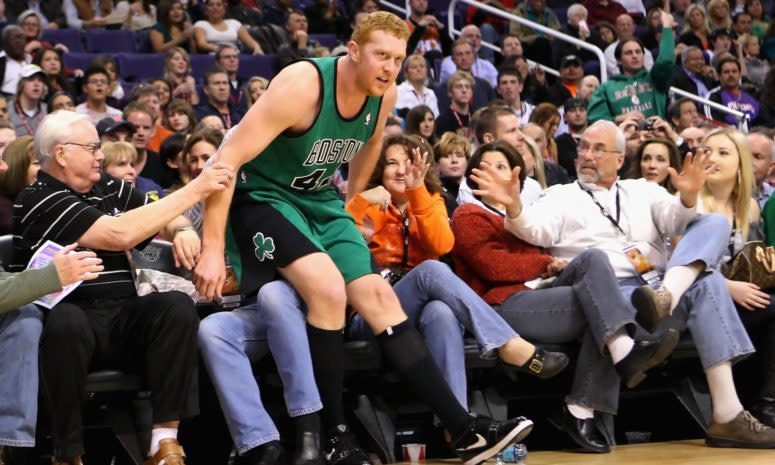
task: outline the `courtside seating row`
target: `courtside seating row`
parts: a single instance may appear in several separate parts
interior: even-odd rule
[[[370,341],[350,341],[345,344],[346,391],[355,401],[354,415],[370,439],[369,445],[383,463],[392,463],[401,458],[395,449],[395,419],[398,407],[385,398],[401,391],[400,386],[390,389],[391,384],[400,383],[394,374],[383,372],[384,363],[378,347]],[[139,444],[146,444],[150,439],[151,420],[149,394],[140,377],[115,370],[104,370],[89,374],[86,385],[86,398],[92,401],[91,410],[102,412],[99,422],[88,426],[111,428],[130,458],[138,465],[143,464],[144,450]],[[559,399],[569,386],[572,367],[557,380],[541,381],[528,376],[510,380],[507,388],[502,390],[503,376],[498,376],[498,362],[480,358],[475,340],[467,339],[465,346],[466,366],[470,384],[469,407],[471,411],[501,419],[507,418],[509,401],[545,399],[550,391]],[[702,430],[706,430],[710,419],[710,401],[706,386],[697,381],[697,374],[684,369],[686,359],[692,359],[689,365],[699,367],[693,341],[685,335],[666,365],[651,375],[640,391],[673,394]],[[142,251],[132,251],[136,268],[149,268],[189,277],[184,269],[175,269],[170,242],[155,240]],[[12,236],[0,236],[0,264],[9,263],[12,255]],[[577,351],[576,345],[542,344],[545,350],[562,351],[574,357]],[[606,434],[613,444],[613,416],[604,417]],[[198,311],[201,317],[222,309],[200,304]],[[625,396],[629,393],[623,390],[621,395]]]
[[[163,54],[149,53],[106,53],[117,61],[118,67],[118,73],[121,80],[126,82],[135,83],[162,76],[164,72],[164,66],[165,58]],[[260,76],[270,79],[278,72],[278,61],[276,55],[262,55],[258,56],[241,55],[238,77],[242,79],[248,79],[253,76]],[[65,68],[86,70],[97,56],[103,55],[103,53],[70,52],[63,55]],[[201,82],[206,71],[215,66],[215,59],[213,55],[204,55],[190,54],[193,74],[197,82]]]
[[[65,29],[44,29],[41,39],[55,44],[60,43],[68,47],[70,52],[111,53],[152,53],[148,29],[135,32],[122,29],[91,29],[87,30]],[[331,48],[336,45],[337,41],[335,34],[310,34],[310,37],[325,46]]]

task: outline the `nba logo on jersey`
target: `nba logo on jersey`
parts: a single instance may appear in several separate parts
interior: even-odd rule
[[[369,113],[366,116],[365,121],[365,125],[369,125],[370,124],[371,116],[373,114]]]

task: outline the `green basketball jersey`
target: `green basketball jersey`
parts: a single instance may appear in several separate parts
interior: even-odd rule
[[[301,197],[318,192],[331,190],[331,178],[340,165],[351,160],[374,133],[381,104],[381,97],[367,97],[360,111],[352,119],[345,119],[339,113],[336,103],[337,57],[308,59],[316,68],[319,75],[322,100],[319,112],[311,127],[301,134],[285,132],[276,137],[264,151],[242,167],[237,180],[237,191],[247,193],[256,200],[268,200],[261,192],[268,191],[297,194]],[[286,104],[293,105],[293,101]]]

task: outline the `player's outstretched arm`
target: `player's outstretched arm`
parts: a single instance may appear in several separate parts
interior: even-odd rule
[[[254,158],[266,148],[279,134],[288,129],[304,129],[302,126],[316,115],[319,96],[318,74],[314,70],[314,65],[307,62],[299,62],[284,69],[272,81],[266,92],[262,96],[250,109],[237,126],[230,130],[213,159],[228,163],[238,172],[241,166]],[[200,295],[209,299],[220,295],[220,291],[225,275],[224,257],[225,231],[228,215],[228,210],[234,193],[235,179],[227,189],[209,197],[205,203],[202,236],[202,253],[194,273],[194,282]]]
[[[347,199],[348,201],[357,195],[365,189],[378,160],[382,145],[384,129],[387,118],[392,110],[395,106],[397,95],[395,84],[386,91],[382,102],[378,121],[373,135],[360,151],[350,162],[348,177]]]

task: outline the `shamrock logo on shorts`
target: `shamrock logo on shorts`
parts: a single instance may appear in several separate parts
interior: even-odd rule
[[[265,257],[271,260],[275,259],[272,254],[275,250],[274,240],[270,237],[264,237],[263,233],[259,232],[254,235],[253,240],[255,247],[255,254],[259,261],[264,261]]]

